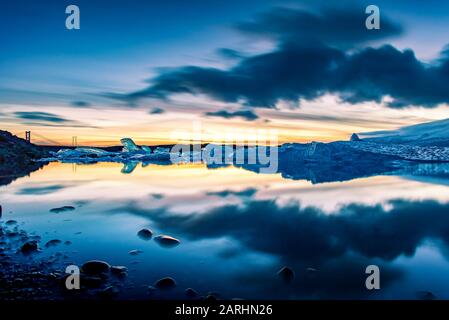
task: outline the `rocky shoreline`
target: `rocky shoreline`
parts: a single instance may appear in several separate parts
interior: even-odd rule
[[[37,160],[47,157],[48,153],[44,148],[37,146],[13,135],[9,132],[0,130],[0,185],[6,185],[18,178],[26,175],[41,168],[48,163],[44,162],[38,162]]]

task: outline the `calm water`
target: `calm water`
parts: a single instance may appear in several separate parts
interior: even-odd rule
[[[70,240],[72,244],[46,249],[39,255],[44,256],[62,252],[68,256],[67,263],[81,264],[89,259],[102,259],[114,265],[126,265],[130,271],[120,298],[149,298],[147,287],[162,277],[172,276],[179,285],[171,291],[152,294],[153,298],[184,298],[184,289],[191,287],[203,294],[216,291],[224,298],[272,299],[359,298],[417,298],[418,291],[430,291],[441,299],[449,299],[449,179],[424,175],[380,176],[314,185],[307,181],[283,179],[280,174],[264,175],[232,167],[211,170],[201,165],[139,166],[130,174],[122,173],[123,164],[109,163],[86,165],[53,163],[0,189],[0,203],[3,207],[3,219],[15,219],[28,231],[42,236],[42,244],[51,239]],[[154,241],[141,240],[136,234],[142,227],[149,227],[157,234],[166,234],[181,240],[181,244],[174,248],[161,247]],[[381,272],[381,290],[373,292],[365,289],[365,267],[370,264],[379,265]],[[286,264],[295,270],[296,277],[291,284],[284,284],[275,273]],[[75,211],[52,214],[49,209],[65,205],[76,206]],[[136,249],[143,252],[134,257],[127,252]]]

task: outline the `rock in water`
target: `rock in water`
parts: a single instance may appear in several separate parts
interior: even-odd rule
[[[154,238],[154,240],[160,245],[164,247],[174,247],[180,244],[180,242],[178,239],[165,235],[160,235]]]
[[[146,240],[150,240],[152,238],[153,234],[153,233],[150,229],[146,228],[142,229],[136,234],[140,237],[140,238]]]
[[[62,243],[62,241],[58,239],[54,239],[49,241],[45,244],[45,247],[52,247],[57,245],[61,243]]]
[[[143,252],[140,250],[132,250],[128,252],[130,255],[134,255],[134,256],[139,254]]]
[[[83,264],[82,269],[81,269],[84,273],[92,275],[96,275],[108,272],[111,268],[109,264],[103,261],[97,260],[92,260]]]
[[[361,140],[357,134],[355,133],[354,132],[351,136],[350,141],[361,141]]]
[[[295,278],[295,274],[293,270],[290,268],[286,266],[285,266],[280,270],[279,270],[277,274],[279,275],[284,282],[289,283]]]
[[[121,278],[124,277],[126,277],[128,270],[128,268],[124,266],[112,266],[110,270],[112,274],[113,274]]]
[[[29,241],[23,244],[21,248],[21,252],[25,254],[29,254],[38,251],[38,242],[34,240],[30,241]]]
[[[170,277],[165,277],[167,278],[163,278],[157,281],[154,286],[157,288],[162,289],[170,289],[175,287],[176,285],[176,283],[174,279]]]

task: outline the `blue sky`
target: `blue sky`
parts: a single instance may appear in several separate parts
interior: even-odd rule
[[[438,92],[427,92],[418,98],[405,93],[402,87],[390,89],[390,85],[380,85],[381,96],[398,95],[394,110],[376,99],[366,99],[367,89],[349,93],[355,98],[342,102],[339,98],[322,97],[321,91],[331,91],[333,96],[346,95],[351,82],[343,88],[330,89],[327,83],[307,91],[278,93],[284,89],[283,78],[269,88],[260,87],[263,92],[276,92],[271,96],[262,98],[251,93],[259,87],[242,83],[236,92],[222,92],[222,87],[212,88],[208,77],[205,82],[198,81],[183,93],[168,86],[184,84],[205,71],[227,71],[218,80],[225,81],[246,69],[245,60],[281,49],[285,44],[281,34],[270,39],[261,21],[256,32],[243,32],[239,26],[244,22],[261,20],[261,14],[273,12],[278,7],[307,12],[319,12],[324,7],[337,10],[356,10],[364,20],[363,8],[368,4],[377,4],[381,11],[381,25],[389,23],[400,25],[401,31],[367,42],[353,42],[349,48],[335,42],[325,44],[336,48],[348,56],[367,47],[378,48],[382,45],[392,45],[397,51],[390,54],[399,55],[405,48],[411,48],[419,63],[437,63],[442,50],[449,41],[446,35],[449,25],[449,3],[445,1],[334,1],[232,0],[100,1],[31,1],[19,0],[2,3],[0,14],[0,38],[2,45],[0,52],[0,122],[7,129],[18,132],[30,127],[51,136],[62,135],[61,126],[67,131],[67,140],[70,135],[93,136],[92,128],[98,129],[97,135],[105,135],[106,130],[117,132],[117,137],[126,131],[127,124],[144,130],[155,123],[168,123],[154,134],[161,138],[169,132],[170,122],[177,123],[187,114],[216,127],[265,125],[284,130],[285,140],[329,140],[340,137],[352,130],[389,129],[403,125],[441,118],[447,114],[446,98]],[[65,27],[65,7],[70,4],[78,5],[81,12],[81,29],[68,31]],[[287,30],[280,24],[280,33],[292,33],[297,46],[312,30]],[[329,122],[316,122],[321,115],[323,119],[332,118],[341,128],[329,130]],[[202,68],[187,76],[179,73],[185,65]],[[23,112],[46,112],[40,123],[33,113],[23,119]],[[223,48],[242,56],[233,59],[220,53]],[[364,117],[370,117],[374,120],[370,126],[359,126]],[[48,123],[54,116],[67,120]],[[316,33],[316,40],[321,41],[322,33]],[[422,86],[431,86],[434,82],[423,82]],[[298,108],[295,99],[304,100]],[[271,70],[282,70],[275,64]],[[353,29],[347,29],[348,34],[355,33]],[[241,62],[242,68],[233,68]],[[164,112],[151,112],[156,108]],[[143,114],[149,118],[142,121]],[[311,45],[304,42],[303,47]]]

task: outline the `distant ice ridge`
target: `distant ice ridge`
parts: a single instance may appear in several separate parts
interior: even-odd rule
[[[365,141],[386,144],[394,143],[397,144],[407,144],[419,146],[434,146],[449,147],[449,119],[444,119],[442,120],[434,121],[400,128],[396,130],[386,131],[380,131],[361,133],[358,135]]]
[[[401,159],[415,161],[422,161],[449,162],[449,147],[427,146],[423,146],[399,144],[387,144],[364,141],[353,141],[349,142],[340,142],[338,143],[348,144],[350,148],[371,153],[379,154],[397,157]]]

